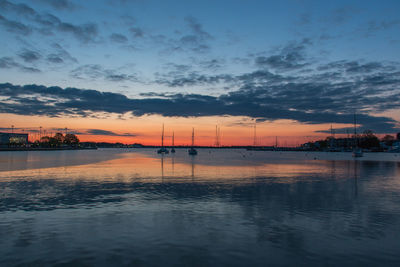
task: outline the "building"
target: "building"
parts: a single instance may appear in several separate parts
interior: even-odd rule
[[[0,132],[0,145],[2,146],[17,145],[19,146],[28,144],[28,134],[22,133],[8,133]]]

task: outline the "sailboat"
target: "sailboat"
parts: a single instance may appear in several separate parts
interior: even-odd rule
[[[174,133],[173,131],[172,140],[172,144],[171,153],[175,153],[174,144]]]
[[[197,151],[194,147],[194,128],[192,128],[192,144],[190,149],[188,150],[188,154],[191,155],[197,155]]]
[[[363,153],[362,149],[358,147],[358,143],[357,130],[356,118],[356,114],[354,112],[354,133],[356,142],[355,147],[353,151],[353,152],[352,156],[355,157],[363,157]]]
[[[161,148],[156,152],[159,154],[168,154],[169,152],[164,146],[164,125],[163,123],[162,129],[161,144]]]

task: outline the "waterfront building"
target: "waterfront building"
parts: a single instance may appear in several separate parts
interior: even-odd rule
[[[3,146],[15,145],[19,146],[23,146],[28,144],[28,134],[24,133],[10,133],[0,132],[0,145]]]

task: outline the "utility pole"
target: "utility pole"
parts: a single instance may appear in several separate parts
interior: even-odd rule
[[[41,141],[42,135],[42,126],[40,126],[39,129],[40,129],[39,134],[39,143]]]
[[[11,125],[11,131],[13,134],[14,130],[14,125]]]

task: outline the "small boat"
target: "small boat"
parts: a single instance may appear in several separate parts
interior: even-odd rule
[[[158,154],[167,154],[169,153],[168,148],[167,150],[164,146],[164,125],[163,123],[162,129],[161,144],[161,148],[158,150],[157,151]]]
[[[197,155],[197,151],[194,147],[194,128],[192,128],[192,144],[190,149],[188,150],[188,154],[191,155]]]
[[[172,144],[171,153],[175,153],[174,144],[174,133],[173,131],[172,140]]]
[[[362,149],[357,148],[357,149],[354,150],[352,156],[355,157],[363,157],[363,153]]]
[[[197,150],[193,148],[191,148],[188,150],[188,154],[191,155],[197,155]]]
[[[167,149],[164,147],[160,148],[157,152],[159,154],[168,154],[169,153],[168,149]]]

